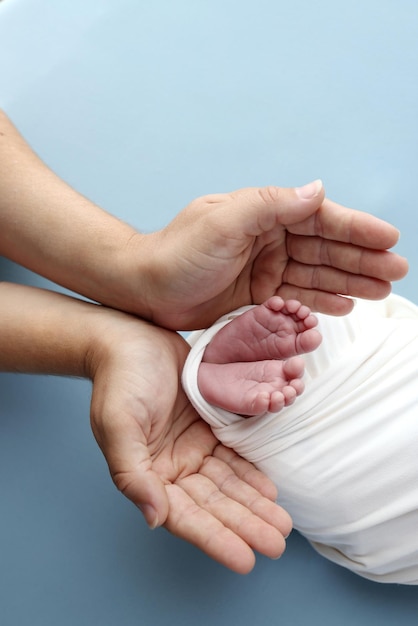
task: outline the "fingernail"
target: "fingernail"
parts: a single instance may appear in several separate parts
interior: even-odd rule
[[[322,189],[323,185],[322,180],[318,179],[301,187],[296,188],[295,190],[300,199],[311,199],[318,195]]]
[[[155,529],[159,524],[158,514],[154,508],[150,505],[146,504],[138,505],[138,507],[141,511],[144,517],[146,522],[151,530]]]

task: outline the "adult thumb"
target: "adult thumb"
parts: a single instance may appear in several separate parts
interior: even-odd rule
[[[155,528],[165,523],[168,514],[169,504],[164,484],[159,475],[150,468],[144,467],[137,463],[126,464],[126,460],[122,469],[109,463],[109,467],[112,478],[117,488],[140,509],[146,521],[150,528]]]
[[[117,489],[140,509],[151,529],[164,524],[169,511],[169,504],[165,486],[159,474],[153,470],[150,455],[146,443],[136,428],[132,428],[129,424],[122,428],[113,422],[105,428],[92,419],[92,428],[97,442],[107,462],[110,474]]]
[[[325,193],[322,181],[318,179],[301,187],[289,188],[270,186],[259,188],[249,188],[238,190],[231,195],[238,210],[234,214],[240,217],[244,212],[249,220],[246,225],[252,225],[250,235],[258,235],[271,229],[278,225],[286,226],[306,220],[318,210],[324,199]]]

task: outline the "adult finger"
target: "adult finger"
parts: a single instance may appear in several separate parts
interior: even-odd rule
[[[236,453],[233,449],[227,447],[219,443],[213,451],[213,456],[225,462],[234,471],[237,476],[257,490],[258,493],[275,502],[278,496],[278,492],[276,487],[272,480],[267,477],[264,473],[259,470],[251,463],[247,461]]]
[[[96,439],[106,459],[112,479],[118,489],[141,510],[149,527],[154,528],[164,523],[168,514],[169,505],[164,483],[159,476],[152,468],[152,463],[147,446],[142,440],[136,423],[132,424],[129,419],[125,425],[116,420],[104,428],[97,425],[92,419],[92,428]]]
[[[386,250],[375,250],[350,244],[328,240],[322,237],[312,236],[306,236],[287,234],[287,252],[292,259],[306,265],[321,266],[328,266],[352,273],[387,281],[399,280],[404,277],[408,270],[408,264],[405,258]]]
[[[349,314],[353,310],[354,302],[351,298],[333,293],[329,293],[309,288],[298,287],[290,284],[282,284],[276,292],[285,300],[296,299],[310,307],[312,311],[328,315],[341,316]]]
[[[399,232],[394,226],[370,214],[345,207],[326,198],[323,202],[319,211],[305,220],[289,226],[289,231],[296,234],[313,235],[318,235],[324,238],[348,243],[369,248],[384,250],[392,247],[398,242]]]
[[[287,537],[290,533],[292,528],[292,521],[288,513],[269,498],[262,495],[259,490],[251,485],[252,475],[252,465],[234,453],[232,454],[238,459],[232,468],[230,459],[222,460],[222,453],[220,458],[213,457],[208,458],[200,470],[200,474],[210,479],[213,484],[217,486],[220,492],[232,501],[239,503],[248,511],[278,530],[283,537]],[[260,550],[260,545],[256,549]]]
[[[178,484],[171,484],[166,487],[169,503],[169,513],[164,526],[171,533],[190,543],[201,550],[211,558],[237,573],[246,574],[252,570],[255,564],[255,555],[248,543],[202,507]]]
[[[218,485],[210,479],[201,474],[196,474],[182,479],[176,482],[192,499],[198,506],[220,522],[253,549],[271,558],[278,558],[285,549],[285,540],[282,532],[274,526],[270,524],[254,513],[248,508],[235,499],[235,495],[230,497],[220,490]]]
[[[308,265],[290,261],[283,276],[283,285],[288,284],[298,287],[336,294],[373,300],[378,300],[387,296],[391,291],[391,285],[390,281],[385,281],[371,277],[356,274],[336,269],[332,267]],[[282,293],[278,294],[283,297]]]
[[[271,558],[279,558],[285,549],[285,541],[281,532],[236,501],[223,494],[215,483],[201,474],[195,474],[178,480],[175,484],[166,486],[170,507],[165,527],[171,532],[196,546],[212,558],[238,573],[248,573],[253,567],[255,562],[254,551],[255,550]]]

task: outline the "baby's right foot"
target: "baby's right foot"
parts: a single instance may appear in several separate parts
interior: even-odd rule
[[[214,363],[226,363],[275,359],[284,359],[312,351],[318,347],[321,342],[321,335],[315,328],[317,320],[308,307],[295,300],[284,301],[281,297],[273,296],[263,304],[255,307],[236,317],[216,334],[206,348],[203,358],[203,362]]]
[[[293,403],[297,396],[301,394],[304,388],[301,378],[304,371],[303,360],[299,357],[293,357],[286,361],[276,360],[221,364],[201,363],[198,372],[198,385],[200,392],[207,402],[228,411],[246,416],[262,415],[267,412],[278,412],[287,406]]]

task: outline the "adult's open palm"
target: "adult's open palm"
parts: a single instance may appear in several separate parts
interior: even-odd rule
[[[255,561],[254,550],[273,558],[279,557],[285,547],[284,537],[291,531],[291,521],[286,512],[274,503],[276,492],[274,485],[250,464],[218,442],[207,425],[197,414],[184,395],[179,382],[181,369],[188,350],[187,344],[179,335],[124,316],[123,323],[116,333],[112,328],[110,347],[98,360],[94,374],[91,416],[93,432],[107,460],[112,477],[117,487],[142,510],[150,527],[164,525],[167,530],[199,547],[211,557],[237,572],[245,573],[251,570]]]

